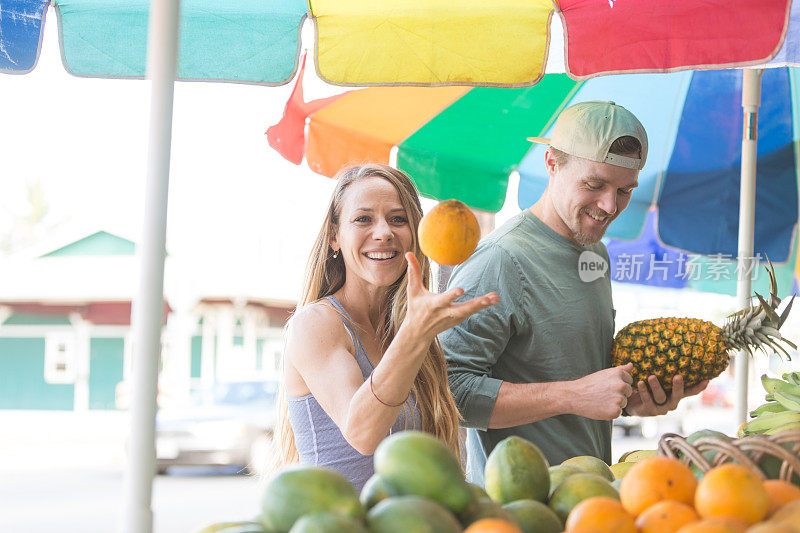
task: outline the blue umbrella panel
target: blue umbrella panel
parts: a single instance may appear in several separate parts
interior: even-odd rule
[[[41,46],[45,15],[49,0],[4,0],[0,5],[0,72],[18,74],[24,74],[32,71],[36,64]]]
[[[654,236],[660,245],[690,254],[708,256],[694,260],[697,265],[706,264],[711,256],[728,273],[734,268],[738,241],[742,116],[741,97],[742,73],[737,70],[609,76],[586,81],[563,106],[586,100],[612,100],[628,108],[640,118],[648,133],[650,147],[648,158],[629,206],[609,227],[608,237],[625,240],[636,240],[643,234],[651,207],[655,207],[657,216],[653,223]],[[762,79],[762,102],[759,115],[755,234],[755,255],[769,258],[783,271],[788,269],[789,277],[779,281],[781,287],[790,287],[795,254],[796,229],[798,214],[797,169],[798,111],[795,97],[798,79],[794,68],[765,69]],[[519,165],[520,180],[519,207],[526,208],[539,198],[548,183],[543,161],[545,146],[535,145]],[[731,292],[724,282],[714,292]],[[541,135],[547,138],[549,129]]]

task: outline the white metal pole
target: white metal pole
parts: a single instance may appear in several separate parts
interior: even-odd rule
[[[150,122],[143,231],[139,251],[139,286],[132,312],[133,342],[133,378],[129,451],[125,475],[125,502],[120,530],[126,533],[151,533],[153,526],[151,503],[152,487],[155,470],[155,420],[159,354],[164,305],[163,291],[167,204],[171,143],[174,80],[177,66],[179,8],[181,0],[152,0],[150,13],[147,64],[147,75],[151,82]]]
[[[752,288],[751,274],[754,268],[754,231],[758,112],[761,98],[761,77],[763,69],[743,69],[742,100],[744,121],[742,145],[740,206],[738,246],[738,270],[737,299],[739,308],[743,308],[750,303]],[[737,424],[745,423],[748,410],[747,402],[748,390],[749,364],[747,352],[739,351],[735,357],[735,371],[736,393],[734,409]]]

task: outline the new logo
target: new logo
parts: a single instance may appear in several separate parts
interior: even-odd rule
[[[581,281],[589,283],[603,277],[609,269],[609,264],[603,257],[591,251],[583,251],[579,257],[578,262],[578,271]]]

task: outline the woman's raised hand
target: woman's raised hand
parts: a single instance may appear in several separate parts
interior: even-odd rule
[[[404,255],[408,263],[407,274],[408,281],[407,294],[408,298],[405,322],[432,340],[438,334],[460,323],[471,315],[498,302],[500,297],[494,292],[463,302],[454,302],[465,293],[462,288],[455,288],[440,294],[432,293],[423,285],[421,268],[413,253],[408,252]]]

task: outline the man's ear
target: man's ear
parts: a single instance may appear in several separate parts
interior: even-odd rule
[[[545,152],[544,158],[547,171],[550,178],[554,177],[556,169],[558,164],[556,158],[549,148]]]

